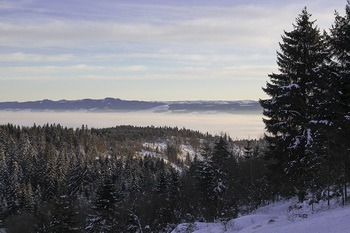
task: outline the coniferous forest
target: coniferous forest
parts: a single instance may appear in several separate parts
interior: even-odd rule
[[[278,73],[269,74],[269,80],[263,89],[269,98],[260,101],[263,110],[266,132],[265,139],[234,141],[227,135],[215,136],[185,129],[162,127],[145,127],[123,126],[101,129],[89,128],[85,126],[76,129],[64,127],[58,124],[27,127],[21,127],[9,124],[0,126],[0,224],[10,232],[170,232],[178,223],[200,221],[226,221],[279,198],[297,196],[299,201],[310,200],[310,205],[321,200],[329,200],[334,197],[340,198],[345,205],[348,200],[348,188],[350,177],[350,1],[346,6],[345,17],[336,12],[333,25],[328,32],[321,32],[305,8],[297,18],[292,31],[284,32],[277,56]]]
[[[264,163],[261,156],[262,141],[236,142],[247,148],[240,152],[228,136],[214,136],[184,129],[168,128],[122,126],[108,129],[89,129],[85,127],[75,129],[54,125],[23,127],[7,125],[0,127],[0,168],[1,172],[0,189],[1,213],[2,225],[13,232],[168,232],[181,222],[199,220],[203,221],[226,220],[233,218],[240,212],[252,210],[272,197],[266,181]],[[154,152],[162,156],[140,155],[145,142],[157,145],[160,141],[167,144],[166,149],[155,148]],[[189,155],[182,159],[176,157],[181,145],[197,149],[199,153],[191,159]]]

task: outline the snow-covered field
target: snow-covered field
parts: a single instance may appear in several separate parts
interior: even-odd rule
[[[350,206],[343,207],[333,202],[329,210],[326,202],[322,202],[314,205],[314,211],[312,208],[307,202],[301,203],[297,203],[296,199],[292,199],[287,201],[280,201],[258,209],[254,213],[231,220],[226,223],[194,223],[192,224],[186,223],[178,225],[178,227],[171,232],[174,233],[186,233],[190,232],[197,233],[222,233],[226,232],[255,233],[339,233],[346,233],[350,232]]]

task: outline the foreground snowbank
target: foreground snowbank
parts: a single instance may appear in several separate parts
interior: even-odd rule
[[[184,223],[177,226],[171,233],[186,233],[190,232],[197,233],[221,233],[225,232],[256,233],[300,233],[304,232],[311,233],[345,233],[350,232],[350,206],[341,207],[333,202],[331,209],[328,209],[327,204],[323,202],[314,206],[313,211],[311,205],[308,205],[307,202],[299,203],[294,199],[275,203],[260,208],[250,215],[242,216],[225,223],[202,223],[198,222],[194,223]]]

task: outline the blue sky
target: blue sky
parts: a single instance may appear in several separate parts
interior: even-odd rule
[[[328,29],[333,23],[335,9],[343,15],[347,0],[295,0],[291,1],[269,0],[135,0],[64,0],[58,1],[36,0],[0,0],[0,101],[21,101],[45,99],[71,99],[112,97],[130,100],[234,100],[267,98],[261,89],[268,80],[267,74],[277,71],[276,52],[283,30],[290,31],[297,16],[306,5],[320,29]]]

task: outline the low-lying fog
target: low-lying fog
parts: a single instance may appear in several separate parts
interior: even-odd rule
[[[22,126],[31,126],[35,123],[37,125],[58,123],[67,127],[80,127],[85,124],[90,128],[96,128],[113,127],[119,125],[150,126],[166,126],[192,129],[205,133],[207,132],[213,134],[228,133],[234,139],[252,139],[262,137],[264,130],[264,125],[262,121],[262,114],[259,112],[246,114],[244,113],[231,114],[227,113],[184,113],[178,114],[168,113],[155,113],[148,111],[122,112],[99,112],[72,111],[62,112],[46,111],[42,112],[28,111],[0,111],[0,124],[5,124],[9,123]]]

